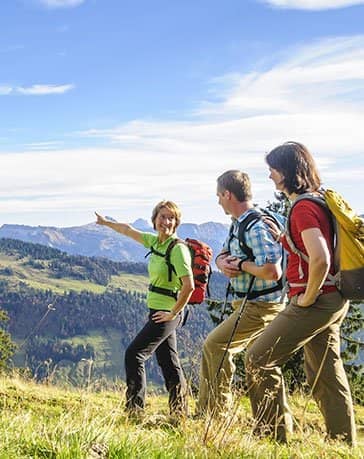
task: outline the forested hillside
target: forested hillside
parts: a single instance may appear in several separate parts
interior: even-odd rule
[[[27,365],[38,379],[52,378],[73,383],[82,383],[92,364],[92,376],[99,378],[114,378],[123,375],[123,352],[145,319],[147,310],[145,302],[147,285],[146,266],[140,263],[116,262],[105,259],[68,255],[56,249],[11,239],[0,239],[0,307],[9,313],[8,331],[19,346],[14,361],[19,366]],[[201,341],[211,328],[212,324],[205,306],[193,307],[186,326],[179,330],[182,355],[186,372],[196,374]],[[148,373],[155,382],[162,381],[156,364],[153,359],[149,364]],[[223,292],[222,279],[215,273],[212,289],[215,296]],[[196,354],[190,352],[196,349]]]

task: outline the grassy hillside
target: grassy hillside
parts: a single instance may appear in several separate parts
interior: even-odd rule
[[[293,397],[291,403],[296,420],[296,427],[288,446],[281,446],[267,440],[258,440],[250,435],[250,409],[246,397],[241,398],[232,416],[228,412],[225,420],[213,422],[205,440],[206,421],[189,418],[178,426],[171,425],[167,412],[167,395],[149,394],[145,418],[138,421],[128,420],[123,411],[122,399],[123,385],[111,391],[95,391],[95,385],[83,390],[68,391],[23,380],[17,377],[10,378],[2,377],[0,381],[0,407],[2,415],[0,422],[0,459],[51,458],[76,459],[81,458],[170,459],[183,458],[204,459],[215,458],[228,459],[249,458],[253,459],[286,458],[327,458],[362,458],[364,454],[364,407],[356,407],[356,417],[359,433],[359,444],[355,449],[338,442],[325,442],[321,417],[314,402],[298,395]],[[193,411],[193,403],[190,399],[190,406]]]

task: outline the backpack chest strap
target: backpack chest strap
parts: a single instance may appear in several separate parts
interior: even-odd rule
[[[149,284],[148,290],[162,295],[171,297],[177,300],[178,294],[172,290],[160,287],[155,286],[151,284]]]

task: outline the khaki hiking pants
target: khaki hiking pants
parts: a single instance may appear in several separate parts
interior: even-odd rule
[[[287,307],[276,317],[247,351],[245,364],[249,394],[255,421],[255,433],[272,436],[282,441],[286,441],[286,426],[284,415],[286,405],[283,381],[280,366],[286,362],[290,356],[304,346],[305,373],[313,395],[325,420],[327,433],[330,438],[342,439],[351,444],[355,443],[356,434],[351,393],[340,355],[340,326],[348,310],[348,304],[337,291],[320,296],[312,306],[303,308],[296,305],[297,297],[293,297]]]
[[[197,404],[197,413],[202,414],[208,412],[212,412],[217,414],[221,411],[226,412],[232,405],[231,383],[235,369],[235,365],[233,362],[233,356],[241,351],[249,345],[261,334],[264,329],[277,315],[284,308],[281,304],[252,301],[247,301],[246,305],[233,339],[225,356],[223,364],[218,376],[217,372],[223,357],[233,329],[238,316],[239,310],[242,300],[233,301],[234,312],[224,321],[209,333],[203,345],[202,360],[200,370],[199,397]]]

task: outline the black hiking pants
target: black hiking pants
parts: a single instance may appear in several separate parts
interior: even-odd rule
[[[167,389],[169,393],[169,405],[171,414],[186,414],[186,400],[187,386],[177,351],[176,329],[182,320],[182,313],[171,321],[156,324],[151,317],[157,310],[150,310],[148,321],[128,347],[125,354],[126,384],[127,382],[126,401],[126,407],[127,411],[144,410],[146,387],[145,362],[155,351],[158,363],[161,368]]]

